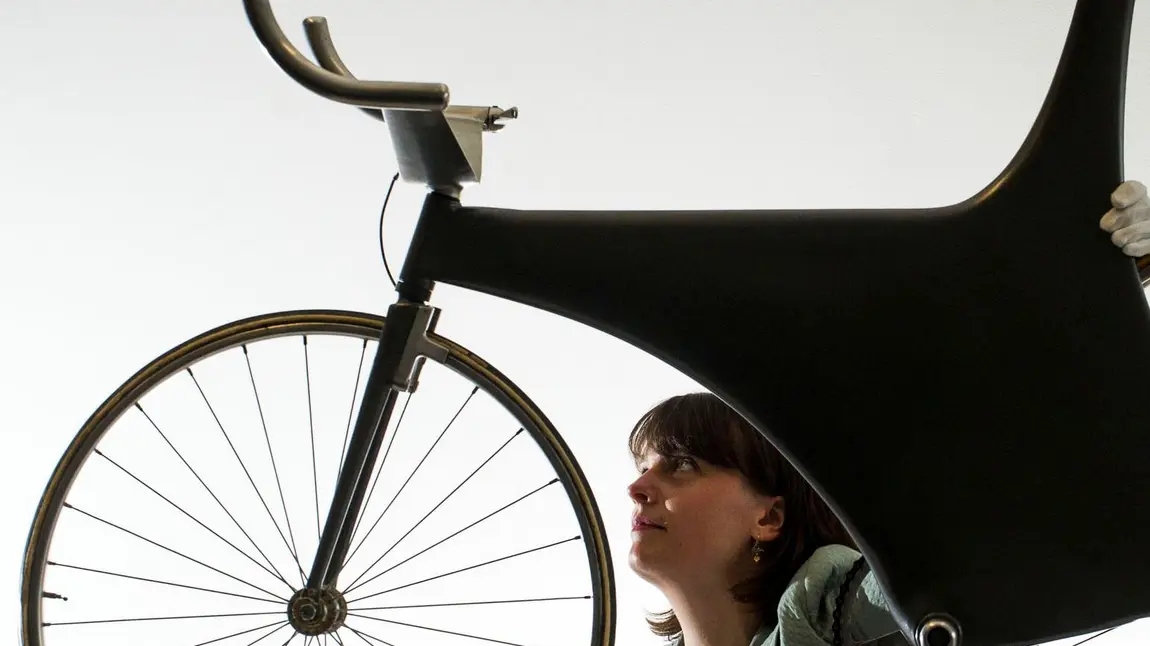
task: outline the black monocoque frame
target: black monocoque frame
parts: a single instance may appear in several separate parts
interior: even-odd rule
[[[894,604],[908,636],[926,616],[945,612],[960,623],[965,646],[1035,643],[1150,616],[1150,516],[1139,510],[1150,485],[1150,408],[1144,395],[1150,368],[1150,310],[1133,262],[1116,252],[1096,223],[1121,179],[1125,74],[1134,0],[1079,0],[1053,84],[1032,130],[1010,165],[984,190],[960,204],[931,209],[804,211],[533,211],[468,207],[435,192],[427,197],[401,277],[400,294],[421,303],[439,281],[543,309],[616,336],[658,357],[721,395],[778,446],[827,499],[855,536]]]

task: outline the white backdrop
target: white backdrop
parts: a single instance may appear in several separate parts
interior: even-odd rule
[[[322,100],[295,85],[262,54],[237,1],[59,0],[0,4],[0,332],[5,341],[0,373],[4,450],[0,457],[0,581],[5,581],[0,634],[16,633],[21,552],[38,497],[62,450],[91,411],[137,368],[188,337],[230,320],[271,310],[323,307],[382,311],[392,297],[379,260],[375,232],[379,204],[395,167],[385,129],[357,112]],[[504,0],[500,3],[285,0],[273,4],[285,29],[302,49],[301,18],[326,14],[344,59],[359,77],[446,82],[454,103],[519,105],[522,118],[486,142],[485,183],[464,192],[467,203],[540,208],[688,208],[921,207],[956,202],[981,189],[1008,162],[1025,136],[1051,80],[1074,3],[1070,0],[944,3],[909,0],[754,2]],[[643,609],[663,609],[659,595],[632,577],[626,566],[630,506],[624,491],[634,473],[623,441],[635,418],[658,399],[694,387],[690,380],[627,345],[574,323],[489,297],[440,286],[434,301],[446,309],[439,331],[481,354],[526,389],[559,427],[594,486],[612,542],[619,582],[619,644],[655,643],[642,622]],[[1133,32],[1126,115],[1126,177],[1150,177],[1150,11],[1140,3]],[[401,183],[389,207],[388,246],[396,268],[423,193]],[[1148,643],[1145,621],[1094,641],[1101,646]]]

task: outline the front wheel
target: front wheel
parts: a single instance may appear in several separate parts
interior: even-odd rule
[[[314,555],[384,318],[356,312],[301,311],[264,315],[235,322],[203,334],[165,353],[128,380],[90,416],[62,457],[43,494],[26,546],[22,585],[22,632],[26,646],[97,644],[193,646],[279,644],[421,646],[474,644],[612,646],[615,618],[612,566],[599,512],[582,471],[552,424],[514,384],[470,351],[440,336],[432,339],[449,350],[446,362],[425,364],[417,394],[400,395],[337,587],[325,592],[324,607],[293,607]]]

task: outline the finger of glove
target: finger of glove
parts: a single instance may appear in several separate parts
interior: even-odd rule
[[[1130,224],[1130,218],[1128,214],[1122,210],[1116,209],[1111,209],[1099,220],[1099,228],[1107,232],[1113,233]]]
[[[1112,206],[1118,209],[1124,209],[1147,197],[1147,187],[1142,183],[1135,180],[1130,180],[1122,183],[1111,195]]]
[[[1113,233],[1137,223],[1150,220],[1150,199],[1144,198],[1129,207],[1112,209],[1105,214],[1099,223],[1101,229]]]
[[[1112,233],[1111,238],[1112,242],[1116,245],[1124,247],[1128,245],[1133,244],[1150,241],[1150,221],[1144,220],[1118,230]]]
[[[1140,258],[1144,256],[1150,255],[1150,240],[1141,240],[1141,241],[1125,245],[1121,248],[1124,254],[1135,258]]]

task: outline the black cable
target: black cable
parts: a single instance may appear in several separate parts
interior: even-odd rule
[[[397,283],[390,269],[387,259],[383,238],[383,227],[386,210],[393,189],[400,176],[398,172],[393,177],[390,184],[381,209],[379,221],[379,238],[380,250],[385,270],[393,288],[397,288]]]

